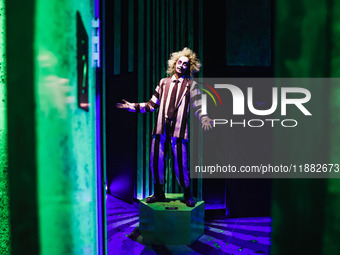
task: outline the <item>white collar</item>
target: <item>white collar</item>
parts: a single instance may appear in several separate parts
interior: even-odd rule
[[[180,83],[182,83],[185,77],[185,75],[184,75],[178,79],[179,80]],[[177,79],[174,74],[171,78],[171,80],[172,82],[176,80],[178,80]]]

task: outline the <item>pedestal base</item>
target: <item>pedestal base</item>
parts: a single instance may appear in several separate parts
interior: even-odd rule
[[[166,194],[166,202],[158,202],[150,204],[146,203],[145,199],[140,201],[139,208],[139,227],[143,237],[152,243],[168,245],[173,244],[182,244],[189,245],[202,235],[204,231],[204,201],[196,201],[195,207],[188,207],[180,200],[183,200],[183,194],[179,194],[175,193],[171,194]]]

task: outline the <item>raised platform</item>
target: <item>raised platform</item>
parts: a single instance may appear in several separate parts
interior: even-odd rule
[[[154,244],[184,244],[189,245],[202,235],[204,231],[204,201],[198,201],[197,199],[195,207],[187,207],[183,201],[183,194],[171,193],[166,193],[166,202],[158,202],[150,204],[146,203],[145,199],[141,200],[139,206],[139,228],[144,238]]]

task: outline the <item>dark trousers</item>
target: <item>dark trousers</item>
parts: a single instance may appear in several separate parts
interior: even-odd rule
[[[188,167],[188,140],[172,137],[164,135],[154,135],[152,140],[151,149],[150,164],[154,180],[156,184],[164,184],[165,177],[164,176],[165,172],[166,158],[168,151],[169,145],[169,141],[171,144],[171,148],[173,152],[174,158],[174,165],[176,177],[179,184],[184,188],[189,187],[190,181],[190,175]]]

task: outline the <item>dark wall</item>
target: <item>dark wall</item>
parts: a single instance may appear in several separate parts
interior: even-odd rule
[[[132,203],[134,194],[134,180],[136,167],[137,149],[136,139],[137,117],[135,114],[118,109],[114,106],[123,99],[133,102],[137,102],[137,85],[136,70],[137,68],[136,55],[129,56],[131,49],[137,48],[137,40],[132,39],[136,37],[136,33],[133,29],[137,24],[137,20],[132,18],[138,13],[134,8],[131,14],[128,7],[131,2],[136,5],[133,1],[107,1],[105,8],[105,60],[106,72],[105,76],[106,106],[106,161],[107,181],[108,191],[112,194],[128,202]]]
[[[230,0],[226,1],[204,1],[203,15],[204,53],[203,57],[204,77],[273,77],[272,46],[272,25],[271,21],[272,11],[272,1],[268,0],[255,1],[245,0],[239,1]],[[271,200],[271,180],[243,179],[235,179],[223,180],[203,180],[203,197],[211,196],[218,201],[222,191],[216,192],[216,187],[221,186],[225,181],[226,202],[228,215],[234,217],[257,216],[270,216]],[[230,157],[230,164],[234,165],[272,162],[272,146],[273,138],[272,130],[267,128],[256,129],[248,128],[233,128],[225,137],[229,144],[226,157]],[[271,88],[254,88],[255,96],[259,95],[262,101],[271,101]],[[253,118],[250,114],[246,113],[245,119]],[[245,92],[247,88],[240,88]],[[230,97],[225,100],[231,101]]]

